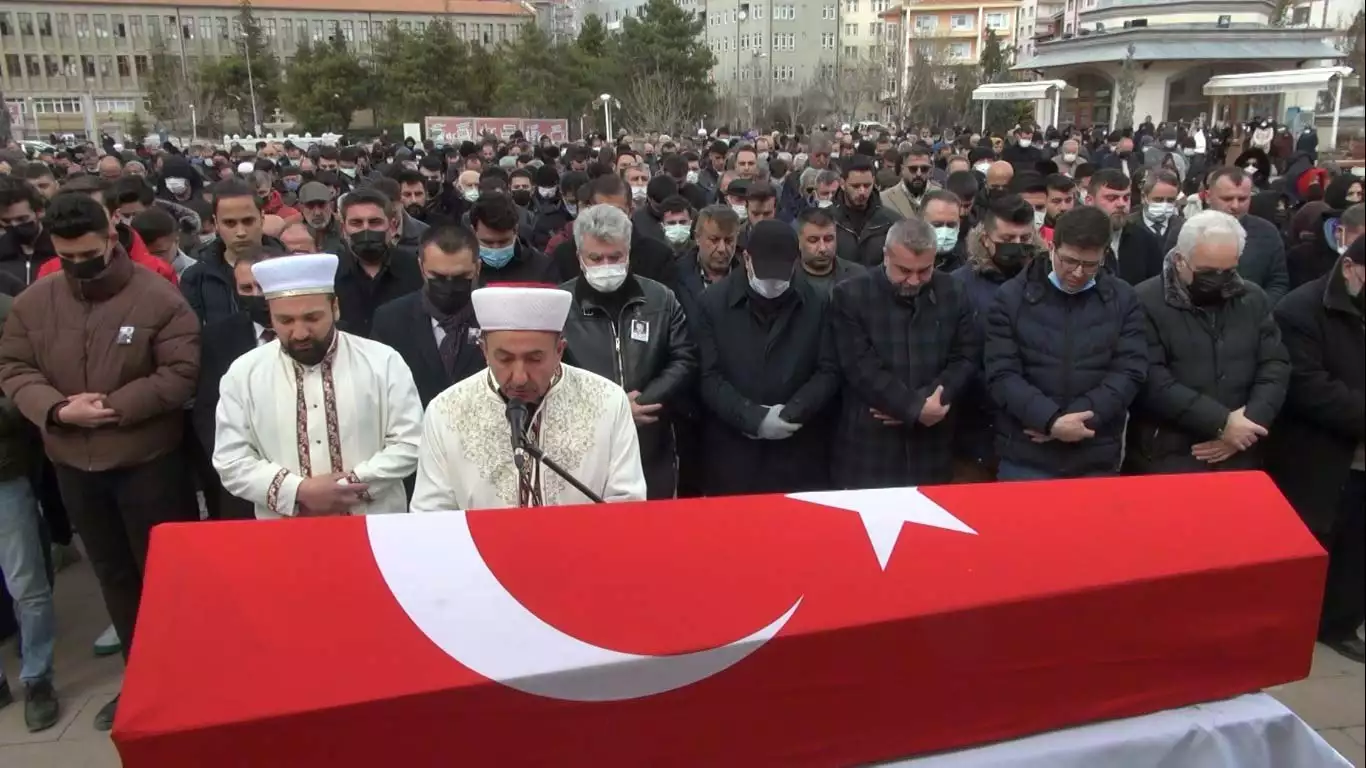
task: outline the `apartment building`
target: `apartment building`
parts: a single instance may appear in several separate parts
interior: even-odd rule
[[[33,1],[0,3],[0,81],[17,133],[41,137],[53,132],[95,132],[102,125],[125,124],[134,112],[142,112],[153,52],[163,47],[189,66],[235,52],[241,35],[237,0],[89,0],[85,2]],[[516,38],[520,25],[535,22],[538,15],[528,4],[503,0],[253,0],[253,11],[273,52],[287,66],[301,41],[319,42],[339,35],[365,56],[391,20],[408,30],[418,31],[437,18],[447,18],[460,36],[469,42],[490,45]]]

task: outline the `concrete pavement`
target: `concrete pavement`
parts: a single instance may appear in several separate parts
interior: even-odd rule
[[[92,642],[108,624],[96,583],[88,564],[84,561],[60,573],[57,595],[58,636],[57,651],[57,688],[63,709],[61,720],[53,729],[30,735],[24,727],[22,703],[17,702],[0,711],[0,766],[7,768],[118,768],[120,762],[107,733],[96,732],[91,725],[94,715],[118,690],[122,672],[121,656],[97,659],[91,653]],[[1358,768],[1366,768],[1366,674],[1362,667],[1319,645],[1309,679],[1272,689],[1271,693],[1285,703]],[[0,661],[9,680],[16,681],[19,670],[16,646],[12,641],[0,647]]]

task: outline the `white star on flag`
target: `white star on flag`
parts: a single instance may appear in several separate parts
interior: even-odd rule
[[[913,523],[974,535],[978,533],[914,487],[812,492],[789,494],[788,498],[856,512],[860,516],[881,568],[885,570],[904,524]]]

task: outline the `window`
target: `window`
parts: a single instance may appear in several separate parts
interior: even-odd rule
[[[348,42],[353,42],[355,39],[354,22],[349,20],[341,22],[341,35],[344,40]]]
[[[870,25],[870,35],[876,39],[881,39],[884,34],[885,27],[883,22],[872,22]]]
[[[75,14],[74,19],[75,36],[82,39],[89,37],[90,33],[89,24],[89,16],[85,14]]]
[[[55,55],[48,54],[43,57],[44,68],[45,72],[48,77],[55,77],[61,74],[61,67],[59,58]]]
[[[147,38],[154,41],[159,40],[161,36],[160,19],[156,16],[147,16],[145,20],[146,24]]]
[[[18,13],[19,32],[21,36],[34,36],[35,30],[33,22],[33,15],[30,13],[21,13]]]
[[[111,76],[113,69],[113,57],[108,55],[101,55],[99,58],[99,73],[102,78],[106,78]]]
[[[854,37],[858,35],[858,29],[859,25],[856,23],[846,23],[844,26],[844,35],[847,37]]]
[[[836,17],[836,6],[832,5],[825,5],[822,9],[822,20],[834,20]]]
[[[264,23],[264,34],[267,39],[274,40],[277,35],[277,21],[273,19],[266,19]]]
[[[182,35],[185,30],[177,16],[164,16],[164,32],[167,38],[174,39]]]
[[[357,42],[368,42],[370,35],[370,25],[368,21],[359,21],[357,29]],[[457,35],[462,38],[464,33],[464,25],[460,23]]]
[[[845,0],[845,13],[859,13],[859,4],[860,0]]]
[[[884,13],[888,8],[888,0],[873,0],[873,11],[876,13]]]
[[[22,69],[19,55],[15,54],[5,54],[5,71],[8,77],[18,79],[22,74]]]
[[[954,14],[950,16],[950,26],[952,30],[972,30],[974,27],[974,19],[972,15],[966,14]]]
[[[0,36],[8,37],[14,35],[14,29],[11,25],[11,20],[9,12],[0,12]]]
[[[427,25],[425,21],[416,21],[415,24],[415,30],[419,35],[425,32]]]
[[[779,81],[791,81],[795,79],[795,67],[791,65],[777,66],[773,70],[773,79]]]
[[[823,33],[821,37],[822,41],[822,49],[827,50],[834,50],[836,46],[835,40],[836,36],[834,33]]]
[[[231,18],[231,39],[239,39],[242,35],[241,21],[235,17]]]
[[[79,62],[77,57],[72,55],[63,55],[61,65],[63,74],[68,77],[79,77],[81,73]]]
[[[110,37],[108,16],[105,14],[93,14],[93,27],[95,32],[95,36],[100,39],[106,39]]]
[[[94,103],[96,113],[131,113],[135,111],[136,103],[131,99],[96,99]]]
[[[56,17],[56,34],[58,38],[67,39],[72,36],[70,15],[66,13],[58,13]]]
[[[937,27],[938,16],[918,15],[915,18],[915,27],[916,31],[934,31]]]
[[[53,37],[53,32],[52,17],[50,13],[37,13],[37,24],[38,34],[43,37]]]
[[[83,107],[80,98],[42,98],[31,100],[34,114],[83,114]]]
[[[407,21],[402,21],[399,25],[401,32],[408,33],[412,31],[411,22]]]
[[[845,45],[843,52],[843,57],[847,60],[853,61],[858,59],[858,48],[855,46],[851,46]]]
[[[96,61],[94,56],[90,55],[80,55],[81,72],[84,77],[94,79],[96,72]]]
[[[205,41],[212,39],[212,18],[208,17],[198,17],[196,32],[194,20],[190,19],[187,25],[189,32],[186,39],[192,39],[196,37],[200,40]]]
[[[308,22],[304,20],[299,20],[297,23],[297,41],[302,42],[308,39]]]
[[[133,57],[134,71],[138,77],[143,77],[147,76],[150,70],[149,63],[149,57],[145,55],[136,55]]]
[[[949,44],[947,51],[950,59],[957,60],[965,60],[971,58],[971,47],[969,43],[963,42],[955,42]]]
[[[741,50],[747,50],[750,46],[750,34],[742,34],[739,39],[739,46]]]
[[[229,34],[229,29],[228,18],[219,16],[221,17],[215,17],[214,21],[216,32],[216,37],[221,41],[226,41],[230,39]]]
[[[132,68],[129,56],[120,55],[115,57],[116,71],[120,77],[130,77],[132,73]]]
[[[773,20],[794,20],[796,8],[794,5],[783,5],[774,7]]]
[[[1006,29],[1009,25],[1008,14],[1003,12],[990,12],[986,14],[985,21],[986,27],[990,29],[997,30]]]
[[[312,34],[311,39],[315,42],[323,40],[323,25],[321,20],[314,20],[312,23]],[[403,25],[407,25],[406,21]]]
[[[1308,6],[1294,8],[1292,12],[1291,23],[1297,25],[1310,23],[1310,16],[1312,8]]]

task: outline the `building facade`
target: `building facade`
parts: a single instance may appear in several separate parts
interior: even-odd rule
[[[1336,31],[1307,25],[1273,26],[1268,21],[1277,4],[1272,0],[1065,0],[1063,9],[1054,16],[1046,34],[1035,37],[1032,56],[1018,58],[1015,68],[1045,79],[1062,79],[1077,90],[1077,96],[1063,101],[1059,123],[1116,127],[1125,59],[1131,56],[1134,86],[1133,122],[1193,119],[1204,113],[1210,120],[1244,121],[1260,115],[1291,122],[1298,111],[1313,111],[1320,98],[1317,89],[1242,97],[1216,102],[1203,93],[1204,84],[1213,76],[1317,67],[1335,62],[1343,56],[1333,44]]]
[[[17,132],[40,137],[65,132],[92,134],[103,126],[126,124],[135,112],[145,112],[145,95],[154,52],[162,49],[180,58],[188,72],[204,60],[236,53],[241,33],[236,0],[95,0],[88,2],[27,1],[0,3],[0,83]],[[498,0],[254,0],[252,10],[274,55],[287,67],[301,41],[319,42],[339,35],[365,57],[390,21],[415,32],[439,17],[449,20],[460,37],[474,44],[493,45],[516,38],[520,25],[536,21],[536,11],[528,4]]]

